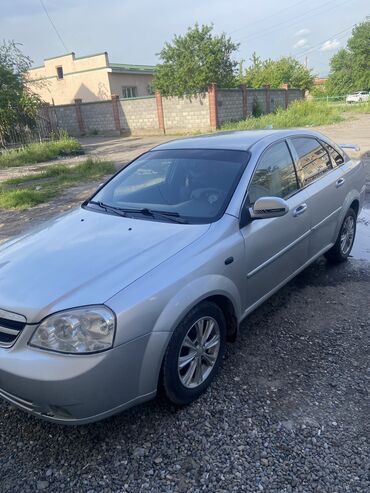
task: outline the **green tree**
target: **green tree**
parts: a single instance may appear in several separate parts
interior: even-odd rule
[[[365,22],[361,23],[354,28],[350,37],[347,42],[347,47],[339,50],[332,58],[330,62],[330,72],[328,80],[326,84],[327,90],[331,95],[341,95],[358,90],[370,90],[370,17]]]
[[[201,25],[196,24],[193,28],[189,28],[184,36],[175,36],[171,44],[167,42],[159,54],[162,63],[156,66],[154,85],[165,96],[191,96],[206,90],[211,83],[216,83],[222,87],[233,87],[236,82],[236,72],[237,62],[232,59],[232,55],[239,46],[224,34],[218,35],[213,34],[213,26]]]
[[[35,119],[40,102],[39,97],[33,94],[27,87],[27,72],[31,65],[31,60],[23,54],[19,47],[13,40],[0,45],[0,144],[4,146],[7,141],[11,138],[11,133],[22,127],[27,127],[32,128],[35,124]]]
[[[291,57],[283,57],[277,60],[268,59],[263,60],[254,52],[251,59],[251,65],[246,69],[245,73],[240,75],[240,82],[245,83],[248,87],[259,88],[268,83],[273,88],[279,88],[282,84],[287,83],[293,88],[308,89],[312,87],[314,77],[311,72],[311,70],[307,68],[297,60]]]

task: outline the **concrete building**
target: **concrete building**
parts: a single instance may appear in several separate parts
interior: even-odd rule
[[[135,65],[110,63],[107,52],[77,58],[73,52],[61,56],[45,59],[43,65],[29,70],[29,87],[46,102],[57,105],[73,103],[76,99],[80,99],[84,102],[92,102],[110,99],[112,95],[117,95],[122,98],[131,98],[147,96],[152,94],[151,85],[153,78],[154,66]]]

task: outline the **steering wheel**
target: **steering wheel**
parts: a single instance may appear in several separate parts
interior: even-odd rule
[[[217,188],[207,187],[205,188],[199,188],[194,190],[191,194],[191,198],[193,199],[204,200],[208,202],[211,205],[217,202],[220,198],[222,194],[222,190],[221,190]]]

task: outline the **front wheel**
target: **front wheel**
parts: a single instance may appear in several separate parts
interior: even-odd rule
[[[329,251],[325,253],[326,258],[333,263],[338,263],[346,261],[349,256],[354,242],[356,231],[356,222],[357,218],[356,214],[354,210],[350,208],[347,213],[344,219],[335,244],[333,246]]]
[[[174,331],[165,355],[163,363],[163,385],[167,398],[176,405],[182,406],[190,403],[200,396],[208,387],[218,371],[225,350],[226,338],[226,322],[222,311],[214,302],[202,302],[190,311]]]

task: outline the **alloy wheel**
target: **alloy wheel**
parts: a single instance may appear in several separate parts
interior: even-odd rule
[[[184,338],[179,352],[178,361],[178,372],[181,383],[187,388],[194,388],[199,386],[205,381],[212,371],[217,360],[221,342],[220,331],[219,325],[215,319],[211,317],[202,317],[191,326]]]
[[[340,241],[340,247],[342,255],[347,255],[349,252],[352,246],[354,238],[355,226],[355,222],[353,216],[347,216],[343,224],[341,232]]]

